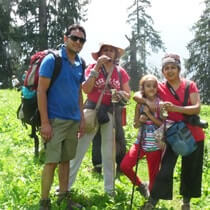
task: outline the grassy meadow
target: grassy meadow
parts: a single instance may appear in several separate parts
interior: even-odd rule
[[[0,89],[0,175],[0,210],[35,210],[39,209],[40,189],[40,180],[43,163],[43,151],[38,159],[34,157],[34,145],[33,140],[29,137],[30,129],[26,129],[16,117],[16,111],[20,102],[20,92],[13,90],[4,90]],[[91,147],[84,159],[72,192],[72,197],[77,201],[84,205],[86,210],[125,210],[130,209],[130,202],[132,190],[132,185],[126,176],[117,173],[116,182],[116,195],[113,199],[104,194],[103,187],[104,183],[101,175],[92,172],[91,151]],[[205,130],[206,135],[203,174],[202,197],[198,199],[192,199],[192,210],[210,210],[210,186],[209,182],[210,178],[210,165],[209,161],[210,141],[210,128]],[[161,210],[179,210],[182,202],[179,192],[180,159],[179,157],[174,174],[174,199],[171,201],[160,201],[155,209]],[[131,100],[127,108],[127,125],[125,129],[127,145],[128,150],[135,140],[137,132],[133,127],[133,119],[135,103]],[[58,178],[55,176],[51,192],[52,210],[60,209],[64,209],[64,206],[58,207],[56,204],[56,196],[54,195],[58,184]],[[145,159],[139,162],[138,173],[143,180],[147,182],[147,167]],[[133,209],[138,209],[144,202],[143,197],[136,191],[134,195],[133,205]],[[208,117],[210,110],[210,106],[202,106],[201,114],[202,118],[206,120],[210,123],[210,117]]]

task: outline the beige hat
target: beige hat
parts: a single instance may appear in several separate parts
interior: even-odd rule
[[[91,53],[91,54],[93,58],[93,59],[97,61],[97,60],[99,56],[99,54],[103,46],[110,46],[115,48],[116,50],[117,48],[118,54],[117,58],[120,58],[124,53],[125,52],[124,49],[121,48],[109,43],[103,42],[105,43],[100,43],[99,46],[99,50],[96,52]]]

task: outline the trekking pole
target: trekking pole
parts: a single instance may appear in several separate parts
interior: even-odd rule
[[[111,89],[112,95],[113,112],[113,131],[112,129],[113,134],[112,149],[112,154],[113,166],[114,170],[113,174],[114,172],[113,177],[114,177],[113,181],[114,182],[113,184],[115,190],[115,177],[116,169],[115,165],[116,161],[116,138],[115,140],[116,136],[116,123],[115,119],[116,115],[115,117],[116,113],[116,103],[118,103],[118,101],[113,97],[116,93],[116,89]]]
[[[132,210],[132,207],[134,195],[134,190],[136,183],[136,177],[138,169],[139,158],[140,154],[140,146],[143,135],[144,125],[143,123],[141,130],[139,142],[139,145],[137,155],[136,165],[135,172],[135,177],[134,182],[132,188],[131,200],[130,205],[130,210]]]

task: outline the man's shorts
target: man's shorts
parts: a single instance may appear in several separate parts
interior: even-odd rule
[[[45,155],[46,153],[45,163],[57,163],[64,162],[75,158],[76,151],[78,140],[77,135],[79,127],[79,122],[71,120],[64,120],[55,118],[57,119],[50,120],[53,131],[53,135],[50,141],[46,143]]]

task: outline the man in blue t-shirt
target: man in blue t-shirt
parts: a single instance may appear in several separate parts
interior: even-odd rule
[[[58,204],[68,196],[67,190],[69,178],[69,161],[75,157],[79,131],[80,135],[83,131],[84,124],[82,106],[83,106],[83,102],[81,85],[84,79],[82,64],[81,58],[78,55],[82,48],[86,40],[86,33],[83,27],[76,24],[70,26],[67,30],[64,36],[64,44],[59,52],[62,59],[62,64],[61,71],[49,90],[48,90],[53,73],[55,62],[55,57],[51,54],[46,56],[40,66],[38,90],[38,103],[41,119],[41,134],[46,146],[46,159],[42,175],[40,209],[42,210],[46,210],[50,209],[50,204],[49,193],[53,180],[55,168],[59,165],[59,191]]]

